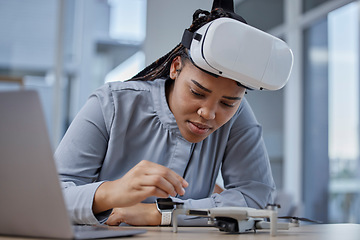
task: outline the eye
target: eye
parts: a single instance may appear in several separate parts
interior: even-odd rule
[[[226,107],[233,107],[236,105],[232,104],[229,104],[225,102],[220,102]]]
[[[190,89],[191,93],[196,96],[200,97],[204,97],[204,95],[192,89]]]

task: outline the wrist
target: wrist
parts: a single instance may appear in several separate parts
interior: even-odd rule
[[[154,225],[161,225],[162,218],[162,214],[159,211],[156,204],[151,204],[153,205],[152,212],[152,218]]]
[[[113,208],[113,207],[110,202],[111,201],[110,197],[108,193],[108,185],[111,183],[109,182],[103,182],[103,183],[99,185],[95,192],[93,202],[92,209],[94,214],[100,213]]]
[[[171,198],[158,198],[156,201],[156,203],[157,209],[161,216],[160,226],[161,225],[166,226],[171,225],[172,216],[174,208],[175,208],[173,204],[172,206],[172,202]]]

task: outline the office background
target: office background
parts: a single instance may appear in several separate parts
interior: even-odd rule
[[[360,194],[359,125],[360,111],[359,60],[360,0],[235,0],[236,12],[244,17],[249,24],[284,39],[294,51],[295,60],[292,75],[286,87],[276,92],[258,91],[249,91],[246,96],[264,130],[263,134],[268,150],[275,180],[282,197],[290,198],[286,205],[296,207],[296,214],[330,223],[348,222],[360,224]],[[198,8],[210,10],[213,0],[130,0],[0,0],[0,90],[19,89],[36,89],[41,96],[53,148],[55,149],[66,129],[89,95],[106,81],[125,80],[170,50],[180,41],[183,30],[191,24],[192,14]]]

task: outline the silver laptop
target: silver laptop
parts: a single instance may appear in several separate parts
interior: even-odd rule
[[[87,239],[130,236],[146,232],[146,230],[133,227],[84,226],[73,226],[67,212],[55,165],[40,101],[36,91],[24,90],[9,92],[0,92],[0,235],[71,239]]]

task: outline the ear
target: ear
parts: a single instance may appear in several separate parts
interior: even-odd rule
[[[171,79],[175,80],[178,75],[179,72],[176,70],[180,70],[182,67],[181,57],[180,56],[176,56],[173,60],[170,67],[170,71],[169,75]]]

